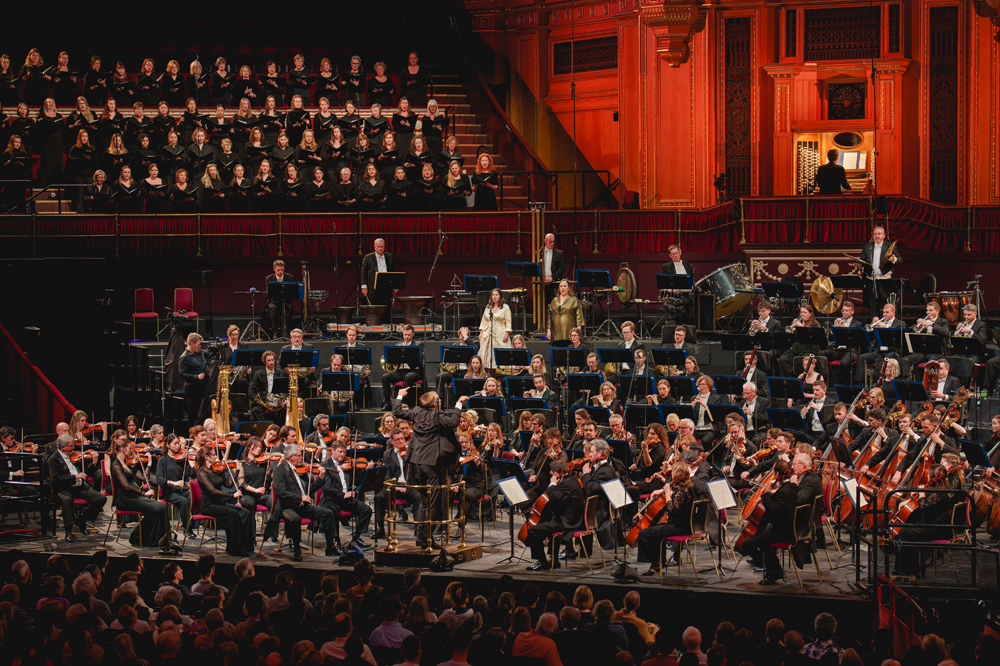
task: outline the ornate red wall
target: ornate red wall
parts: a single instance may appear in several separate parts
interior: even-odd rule
[[[771,2],[753,0],[614,0],[608,2],[515,0],[464,0],[474,30],[498,52],[530,93],[519,98],[536,104],[532,134],[543,153],[564,149],[547,141],[546,122],[558,123],[571,136],[593,169],[607,169],[648,208],[705,207],[716,199],[711,176],[728,169],[731,193],[738,195],[783,195],[796,193],[796,138],[803,134],[854,130],[874,133],[876,186],[879,194],[904,194],[950,204],[981,205],[1000,202],[998,86],[1000,50],[997,33],[1000,0],[830,0],[826,2]],[[845,88],[860,98],[843,113],[830,100]]]

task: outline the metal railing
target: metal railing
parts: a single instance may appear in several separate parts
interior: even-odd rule
[[[0,324],[0,335],[4,348],[2,356],[3,371],[2,375],[12,394],[30,419],[34,422],[36,429],[42,432],[55,432],[57,423],[64,421],[69,422],[75,409],[61,393],[26,355],[6,329]]]

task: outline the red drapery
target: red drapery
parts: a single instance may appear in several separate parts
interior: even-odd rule
[[[921,248],[943,252],[955,252],[964,250],[967,237],[966,232],[968,225],[968,208],[943,206],[920,200],[901,197],[889,199],[887,213],[890,235],[897,239],[905,239],[904,246],[912,248]]]
[[[39,256],[110,256],[115,254],[116,230],[115,218],[106,216],[93,216],[76,215],[67,217],[55,216],[36,216],[35,221],[37,252]]]
[[[681,244],[683,251],[691,253],[722,253],[738,251],[740,241],[739,228],[731,218],[732,203],[727,203],[722,205],[698,211],[680,211],[680,222]],[[662,251],[667,252],[666,246]]]
[[[197,240],[198,226],[196,217],[120,217],[119,222],[119,255],[149,256],[188,255],[195,254],[198,249]]]
[[[676,215],[675,211],[645,211],[638,215],[639,211],[607,211],[600,214],[596,219],[591,215],[591,224],[597,226],[596,246],[600,252],[615,254],[666,253],[669,246],[678,242]],[[588,242],[581,246],[582,250],[592,249],[594,243]],[[587,234],[588,238],[594,234]],[[581,234],[586,233],[580,229]]]
[[[324,217],[297,217],[283,216],[281,220],[281,242],[284,253],[290,256],[352,256],[357,250],[358,219],[356,215],[332,215]]]
[[[742,198],[743,234],[746,242],[755,244],[794,243],[801,243],[805,241],[805,225],[806,203],[804,199],[762,199]]]
[[[367,253],[372,251],[372,245],[376,236],[386,239],[388,253],[408,256],[432,254],[437,250],[439,235],[438,214],[405,214],[399,215],[363,215],[361,221],[361,252]]]
[[[474,216],[442,216],[442,230],[447,237],[444,241],[443,252],[447,255],[459,254],[487,256],[496,255],[530,254],[530,214],[503,213],[505,214]]]
[[[866,242],[870,235],[870,199],[866,197],[859,199],[828,199],[821,196],[808,200],[810,224],[810,242],[841,244],[858,244]]]
[[[201,244],[203,255],[211,257],[234,256],[274,256],[278,254],[277,217],[245,218],[229,216],[223,217],[214,217],[202,216],[201,221]]]
[[[976,252],[983,252],[1000,253],[1000,208],[996,207],[978,208],[974,210],[970,239],[970,250]]]

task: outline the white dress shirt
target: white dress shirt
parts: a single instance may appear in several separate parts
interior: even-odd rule
[[[71,461],[69,457],[61,450],[57,450],[62,457],[70,473],[75,477],[80,472]],[[79,486],[82,484],[82,480],[78,478],[74,478],[74,486]]]
[[[687,275],[683,262],[672,262],[674,267],[675,273],[679,275],[682,274]]]
[[[553,250],[546,248],[543,253],[543,277],[552,277],[551,265],[552,265]]]

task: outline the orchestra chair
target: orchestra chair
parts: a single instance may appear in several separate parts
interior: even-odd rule
[[[167,501],[164,498],[164,494],[162,486],[157,486],[157,498],[159,502],[164,504],[168,506],[170,511],[170,523],[173,523],[174,513],[177,506]],[[178,520],[178,528],[182,528],[184,527]]]
[[[191,506],[191,516],[188,523],[184,531],[185,535],[181,547],[182,552],[186,543],[187,534],[190,532],[192,522],[211,521],[214,528],[215,553],[218,554],[218,524],[216,518],[200,512],[202,501],[202,492],[199,482],[195,479],[191,479],[190,484]],[[199,549],[204,544],[205,534],[208,525],[201,525],[201,539],[199,545]]]
[[[483,534],[484,521],[483,512],[483,503],[489,502],[494,531],[496,528],[496,503],[494,498],[487,493],[478,499],[479,505],[479,523],[481,535]]]
[[[784,552],[788,553],[789,564],[796,575],[800,588],[804,588],[798,571],[798,567],[795,563],[792,551],[800,542],[808,542],[810,547],[819,582],[822,583],[822,578],[816,550],[812,536],[814,528],[813,513],[813,504],[803,504],[795,508],[793,520],[794,528],[793,541],[788,543],[776,543],[771,545],[776,549],[782,552],[782,559],[784,559]]]
[[[280,524],[287,522],[282,517],[279,522],[279,541],[278,546],[275,552],[281,552],[283,540],[283,536],[280,531]],[[314,555],[314,532],[310,529],[305,529],[309,532],[310,553]],[[272,506],[276,511],[278,507],[278,502],[276,493],[276,489],[272,483]],[[301,528],[307,528],[312,525],[312,520],[301,516]],[[264,545],[264,540],[261,538],[261,544],[258,553],[259,557],[263,551]],[[318,496],[320,491],[316,491]],[[316,506],[319,506],[317,502]]]
[[[970,498],[966,497],[963,501],[955,503],[952,508],[951,521],[953,535],[950,539],[934,540],[927,543],[931,546],[932,558],[934,562],[935,578],[937,575],[937,546],[945,546],[957,543],[970,543],[969,529],[971,524],[970,513]],[[948,552],[957,576],[958,571],[953,552]]]
[[[664,575],[665,571],[664,562],[665,542],[670,541],[679,545],[677,557],[678,572],[681,573],[683,552],[686,549],[696,581],[698,580],[697,561],[696,563],[697,548],[692,549],[690,543],[708,539],[707,526],[709,503],[709,499],[702,499],[692,503],[690,534],[671,536],[664,539],[660,548],[660,576]],[[708,549],[710,553],[716,573],[720,575],[718,566],[711,548]]]
[[[190,320],[194,320],[195,324],[195,330],[198,331],[198,313],[194,311],[193,296],[193,289],[189,288],[175,288],[174,293],[174,301],[173,309],[176,311],[186,311],[182,316]]]
[[[354,514],[348,511],[338,509],[337,515],[335,517],[335,523],[337,527],[337,540],[340,541],[340,526],[350,526],[350,520]],[[321,489],[316,491],[315,504],[317,507],[321,506],[323,491]]]
[[[574,531],[572,537],[574,545],[578,546],[577,552],[584,554],[586,560],[592,575],[593,569],[588,552],[584,545],[584,537],[591,536],[593,544],[597,546],[604,569],[607,570],[607,564],[598,540],[596,537],[597,523],[596,513],[599,505],[599,496],[589,496],[586,501],[584,516],[584,525],[583,529]],[[569,562],[567,559],[567,566]]]
[[[134,530],[138,528],[141,542],[141,527],[142,513],[139,511],[129,511],[114,509],[114,516],[118,519],[119,525],[115,543],[118,544],[124,524],[122,518],[129,516],[138,516],[140,521],[139,525]],[[117,494],[117,485],[113,475],[109,475],[111,487],[112,504]],[[106,546],[107,539],[110,533],[111,526],[114,521],[109,520],[105,538],[101,548]]]
[[[823,495],[821,494],[815,497],[813,501],[813,536],[815,536],[816,525],[819,524],[821,529],[824,524],[829,531],[830,537],[833,542],[836,546],[839,554],[842,555],[839,545],[825,514],[825,509],[826,505]],[[832,561],[829,554],[828,548],[823,548],[824,552],[827,557],[831,572],[833,569]],[[848,497],[844,501],[851,501]]]
[[[138,288],[134,290],[134,312],[132,313],[133,335],[133,339],[140,339],[138,332],[137,320],[144,321],[153,321],[153,332],[159,329],[158,322],[158,316],[154,309],[154,294],[152,289],[148,288]],[[148,338],[144,336],[142,339],[152,339],[156,338]]]

